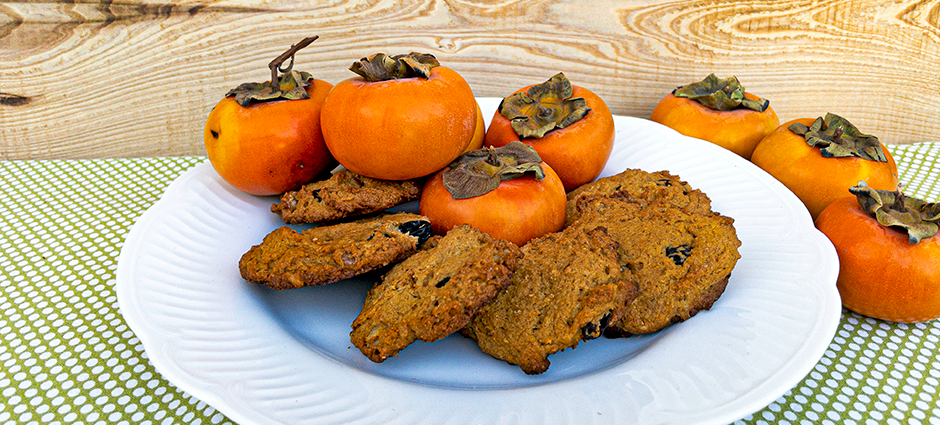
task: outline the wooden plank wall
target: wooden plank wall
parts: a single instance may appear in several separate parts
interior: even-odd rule
[[[212,0],[160,3],[147,1],[21,0],[0,2],[0,159],[82,158],[205,154],[201,136],[206,114],[225,91],[241,82],[267,80],[267,62],[304,36],[319,35],[321,39],[297,55],[297,67],[333,83],[354,75],[346,69],[354,60],[375,52],[400,53],[415,51],[431,53],[466,77],[478,96],[502,97],[518,87],[543,80],[562,70],[576,83],[601,94],[615,113],[646,118],[658,100],[675,86],[697,80],[712,72],[722,76],[736,75],[751,91],[770,99],[782,120],[837,112],[889,144],[940,140],[940,1],[934,1],[616,0],[329,0]]]

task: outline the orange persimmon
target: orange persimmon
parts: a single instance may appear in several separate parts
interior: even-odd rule
[[[336,84],[327,97],[321,115],[321,124],[326,144],[337,161],[351,171],[373,178],[389,180],[405,180],[424,176],[440,170],[462,153],[471,141],[477,126],[477,104],[470,86],[456,71],[440,65],[433,55],[413,53],[406,55],[389,56],[379,53],[356,62],[349,68],[359,75]]]
[[[845,195],[847,190],[859,181],[864,181],[872,188],[882,190],[892,190],[897,187],[898,177],[896,163],[886,147],[873,136],[860,133],[852,124],[835,114],[827,114],[825,118],[801,118],[784,123],[763,139],[754,151],[751,161],[787,186],[804,204],[815,219],[826,206]],[[850,146],[867,146],[860,149],[843,148],[843,144]]]
[[[485,145],[497,147],[504,146],[514,141],[520,141],[534,148],[545,163],[552,167],[564,184],[566,191],[572,190],[597,178],[605,166],[613,148],[615,133],[613,117],[606,103],[598,96],[587,89],[571,84],[564,74],[560,73],[543,83],[524,87],[503,100],[486,131]]]
[[[731,151],[746,159],[750,159],[753,151],[759,142],[768,134],[779,126],[779,120],[769,102],[744,90],[735,76],[721,81],[712,73],[703,81],[678,88],[664,97],[653,110],[650,119],[673,129],[684,135],[708,141]]]
[[[309,74],[288,69],[278,78],[277,71],[281,62],[317,38],[311,37],[294,46],[269,65],[272,69],[272,81],[263,83],[246,83],[230,91],[209,113],[204,129],[204,142],[210,163],[223,179],[237,189],[255,195],[274,195],[293,190],[310,181],[336,163],[324,143],[320,127],[320,113],[325,98],[333,86],[329,82],[313,78]]]
[[[469,144],[462,153],[464,153],[482,148],[484,143],[486,127],[485,126],[485,121],[478,103],[477,105],[477,118],[474,133]]]
[[[435,174],[425,183],[419,205],[419,212],[430,219],[432,230],[438,234],[444,234],[456,225],[468,224],[494,237],[510,241],[520,246],[535,237],[561,230],[565,221],[567,199],[561,180],[551,167],[542,161],[532,148],[518,142],[499,148],[488,147],[464,154],[443,170]]]
[[[857,196],[846,196],[835,201],[825,208],[815,221],[817,228],[831,240],[837,251],[840,265],[837,283],[843,305],[848,309],[867,316],[890,321],[908,323],[928,321],[940,317],[940,236],[936,235],[937,224],[940,219],[940,204],[928,204],[920,200],[904,197],[900,192],[874,191],[861,184],[851,189]]]

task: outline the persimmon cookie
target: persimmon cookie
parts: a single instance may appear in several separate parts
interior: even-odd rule
[[[239,261],[239,269],[243,278],[250,282],[266,285],[274,289],[287,289],[322,285],[352,277],[400,261],[416,252],[419,245],[431,236],[430,223],[426,217],[409,213],[398,213],[381,215],[347,223],[316,227],[300,232],[286,226],[280,227],[265,237],[261,244],[252,247]]]
[[[481,308],[492,301],[499,291],[507,286],[522,254],[517,246],[510,242],[492,237],[466,224],[452,229],[430,249],[422,250],[395,266],[368,292],[361,312],[352,324],[350,339],[371,361],[380,362],[397,355],[404,348],[418,340],[429,342],[441,339],[463,328]]]
[[[618,262],[617,245],[602,226],[585,231],[573,228],[534,239],[522,247],[524,256],[512,278],[512,284],[497,296],[494,302],[483,308],[461,332],[477,341],[482,351],[496,358],[518,366],[527,374],[541,374],[549,368],[549,355],[576,346],[582,341],[599,337],[607,326],[621,317],[625,307],[637,294],[637,285],[627,273],[622,272]]]
[[[419,198],[421,193],[421,184],[418,180],[390,181],[375,179],[363,176],[344,170],[333,175],[328,179],[307,184],[295,191],[287,192],[280,196],[280,203],[272,205],[271,211],[281,216],[284,221],[290,224],[317,223],[357,216],[381,211]]]
[[[593,196],[630,198],[645,204],[659,200],[664,200],[680,208],[688,209],[693,212],[706,214],[711,212],[711,202],[707,195],[701,191],[693,188],[679,177],[666,171],[648,172],[636,169],[627,169],[615,175],[601,178],[595,181],[584,185],[567,194],[567,208],[566,225],[569,225],[577,219],[579,213],[576,206],[580,199]]]

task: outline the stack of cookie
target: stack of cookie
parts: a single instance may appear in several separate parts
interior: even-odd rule
[[[613,337],[655,332],[711,307],[724,290],[739,255],[733,220],[711,211],[709,197],[669,173],[628,170],[584,185],[568,194],[568,214],[565,230],[534,239],[521,248],[464,224],[443,235],[431,236],[428,218],[410,213],[382,213],[387,208],[419,198],[421,185],[416,181],[388,182],[364,177],[345,171],[285,195],[271,209],[289,223],[323,223],[301,233],[285,226],[274,231],[242,257],[238,266],[244,279],[278,289],[322,285],[392,265],[367,294],[362,311],[352,324],[351,340],[371,361],[382,362],[416,341],[436,341],[458,331],[475,340],[485,353],[519,367],[530,375],[547,371],[550,355],[603,335]],[[334,220],[376,213],[347,223]]]
[[[723,292],[738,259],[741,242],[737,238],[732,219],[712,211],[709,198],[699,190],[692,188],[678,177],[663,171],[655,173],[629,169],[617,175],[600,179],[568,194],[568,227],[585,229],[604,225],[619,244],[618,252],[621,265],[630,271],[639,285],[639,296],[628,305],[623,317],[608,328],[607,336],[621,336],[652,333],[672,324],[686,320],[701,310],[709,309]]]

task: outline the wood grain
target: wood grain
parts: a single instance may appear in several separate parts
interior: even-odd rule
[[[202,130],[207,113],[228,89],[242,82],[268,80],[267,63],[293,43],[310,34],[321,38],[296,56],[297,67],[333,83],[354,75],[346,69],[354,60],[375,52],[400,53],[415,51],[431,53],[466,77],[478,96],[502,97],[520,86],[543,81],[558,71],[602,96],[615,113],[646,118],[658,100],[676,86],[700,79],[712,71],[720,76],[736,75],[751,91],[770,99],[781,120],[838,113],[888,144],[940,140],[940,102],[934,94],[940,92],[940,1],[802,1],[734,0],[682,1],[549,0],[301,1],[254,0],[157,2],[117,1],[24,0],[0,2],[0,159],[81,158],[204,154]]]

